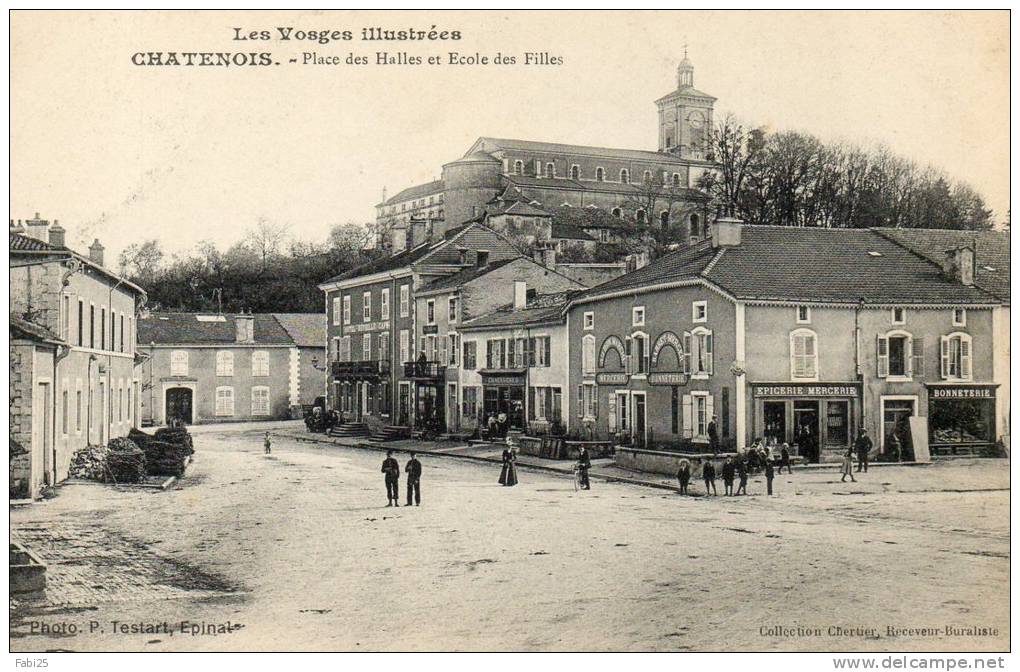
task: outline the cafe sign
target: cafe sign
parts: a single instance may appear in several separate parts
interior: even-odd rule
[[[956,385],[929,387],[929,397],[932,399],[995,399],[995,394],[994,386],[978,386]]]
[[[596,383],[602,385],[625,385],[628,380],[628,374],[624,373],[602,372],[596,373]]]
[[[753,395],[759,397],[858,397],[859,384],[855,383],[757,383],[752,385]]]

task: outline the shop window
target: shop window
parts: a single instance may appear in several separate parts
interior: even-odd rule
[[[994,421],[995,403],[994,398],[976,399],[948,398],[950,399],[930,399],[929,404],[930,442],[933,447],[953,447],[969,444],[985,444],[994,442]]]
[[[790,337],[791,379],[817,379],[818,375],[817,356],[817,344],[815,332],[801,328],[791,333]]]
[[[828,401],[826,404],[826,445],[841,446],[846,446],[849,442],[849,404],[845,401]]]
[[[967,334],[955,333],[941,338],[941,378],[946,379],[971,380],[972,375],[972,338]]]

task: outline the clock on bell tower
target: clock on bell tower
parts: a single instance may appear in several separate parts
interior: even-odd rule
[[[685,47],[684,57],[677,69],[677,89],[656,101],[659,114],[659,151],[673,153],[693,159],[704,159],[706,146],[712,126],[713,109],[716,98],[694,88],[694,68],[687,56]]]

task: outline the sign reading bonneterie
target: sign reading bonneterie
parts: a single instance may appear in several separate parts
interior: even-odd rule
[[[762,397],[857,397],[860,389],[859,383],[850,382],[842,383],[751,383],[753,396]]]
[[[929,387],[929,397],[932,399],[995,399],[995,385],[990,385],[980,386],[948,385],[948,386]]]

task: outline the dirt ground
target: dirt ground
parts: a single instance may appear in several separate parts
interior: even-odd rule
[[[777,479],[777,497],[767,498],[761,480],[752,480],[747,498],[686,497],[641,486],[595,482],[591,491],[576,492],[569,477],[521,469],[518,487],[499,487],[498,467],[451,458],[424,457],[421,507],[386,508],[379,452],[276,439],[272,456],[262,455],[261,429],[196,434],[196,460],[181,483],[165,493],[83,485],[62,487],[57,498],[11,511],[12,535],[28,544],[50,564],[50,586],[44,598],[12,604],[11,648],[15,651],[546,650],[832,650],[1006,650],[1009,646],[1009,474],[1006,460],[967,460],[922,467],[875,468],[857,484],[841,484],[835,471],[796,471]]]

